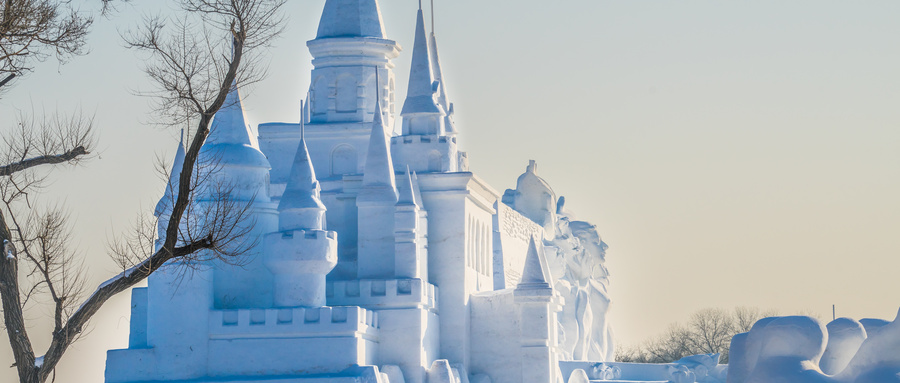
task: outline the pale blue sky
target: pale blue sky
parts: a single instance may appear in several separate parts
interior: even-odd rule
[[[893,318],[900,306],[900,240],[900,43],[900,2],[819,0],[689,1],[579,0],[560,2],[529,0],[510,1],[437,0],[436,30],[463,148],[468,151],[472,169],[499,191],[512,187],[530,158],[538,161],[539,171],[582,219],[594,222],[609,246],[608,265],[612,274],[613,324],[621,342],[634,344],[705,307],[759,306],[787,313],[805,311],[830,319],[832,303],[840,316]],[[134,53],[124,49],[116,31],[135,23],[143,11],[160,3],[136,0],[112,20],[99,20],[90,39],[91,54],[62,66],[49,61],[0,99],[0,122],[9,127],[13,108],[71,109],[78,105],[95,114],[102,147],[100,157],[79,170],[60,172],[44,201],[67,201],[79,224],[75,232],[98,282],[116,272],[103,254],[106,240],[153,206],[164,188],[153,169],[155,155],[173,156],[178,132],[147,126],[149,103],[128,91],[147,87]],[[245,92],[247,113],[252,123],[297,120],[299,100],[308,88],[310,64],[304,41],[313,38],[323,0],[291,0],[285,10],[291,23],[271,53],[270,78]],[[128,298],[122,296],[100,314],[93,332],[65,358],[61,383],[101,380],[105,349],[126,345]],[[395,62],[398,84],[406,83],[417,1],[381,0],[388,36],[406,48]],[[0,360],[12,360],[5,346],[0,349]]]

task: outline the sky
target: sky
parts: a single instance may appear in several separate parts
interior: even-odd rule
[[[513,186],[531,158],[539,163],[538,171],[581,219],[594,223],[609,248],[606,262],[611,273],[612,321],[618,342],[633,346],[702,308],[747,306],[778,310],[781,314],[808,313],[830,321],[833,304],[838,316],[893,319],[900,304],[900,112],[900,23],[900,2],[819,0],[669,1],[598,0],[538,1],[436,0],[435,30],[463,151],[468,151],[471,169],[500,192]],[[97,157],[80,168],[60,168],[36,203],[65,203],[76,222],[73,231],[95,284],[118,272],[105,255],[108,240],[126,232],[141,212],[150,212],[165,187],[154,167],[159,157],[169,164],[178,142],[178,129],[153,126],[149,100],[133,94],[150,84],[140,70],[140,57],[125,48],[119,35],[150,12],[167,13],[168,2],[134,0],[110,18],[99,18],[88,40],[90,53],[63,65],[47,60],[0,98],[0,129],[11,127],[17,110],[71,111],[78,107],[93,115],[101,146]],[[246,113],[251,123],[298,120],[299,103],[309,85],[310,58],[304,42],[313,38],[324,0],[290,0],[284,10],[289,19],[285,32],[268,53],[269,78],[244,91]],[[129,298],[125,295],[113,299],[98,315],[91,331],[62,361],[58,383],[102,381],[106,349],[127,347]],[[415,0],[383,0],[381,5],[387,34],[405,49],[394,62],[398,84],[406,84],[417,4]],[[13,380],[13,369],[0,371],[0,381]],[[0,361],[13,360],[6,346],[1,346]],[[398,85],[398,101],[405,97],[405,85]],[[50,312],[29,311],[30,319]]]

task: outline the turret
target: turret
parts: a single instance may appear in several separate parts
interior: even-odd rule
[[[306,143],[305,137],[302,137],[299,147],[295,156],[290,175],[285,191],[281,198],[278,208],[279,214],[279,230],[283,231],[303,229],[325,230],[325,215],[326,209],[320,198],[320,186],[317,180]]]
[[[196,177],[200,181],[193,217],[202,228],[206,219],[222,219],[223,215],[246,209],[240,221],[234,222],[236,232],[245,234],[240,238],[229,238],[228,244],[234,248],[248,247],[239,257],[228,262],[215,262],[214,279],[215,306],[225,308],[240,307],[245,308],[268,307],[272,305],[272,275],[264,266],[260,247],[249,247],[257,238],[277,229],[277,211],[269,196],[269,162],[260,150],[245,116],[239,89],[234,83],[224,103],[213,119],[207,139],[200,151],[197,162]],[[225,220],[226,225],[232,224]]]
[[[278,207],[279,215],[279,232],[268,234],[265,238],[266,254],[265,266],[274,274],[274,304],[279,307],[320,307],[326,304],[325,290],[326,276],[337,264],[337,238],[335,232],[325,231],[325,208],[319,197],[320,188],[309,155],[305,139],[301,137],[300,145],[295,156],[289,181]]]
[[[436,41],[433,35],[430,44],[425,27],[421,2],[417,14],[415,37],[410,72],[407,96],[401,112],[402,122],[402,136],[392,138],[392,150],[396,156],[395,170],[400,171],[407,166],[418,172],[455,172],[460,170],[461,159],[466,156],[458,152],[454,128],[448,128],[449,119],[447,110],[450,106],[440,80],[441,70],[436,49],[432,44]]]
[[[246,121],[239,91],[234,83],[223,105],[213,118],[208,136],[200,152],[197,164],[197,172],[202,180],[207,173],[210,177],[204,181],[206,193],[201,193],[200,201],[215,197],[216,192],[223,188],[228,188],[232,199],[240,201],[253,201],[259,203],[269,203],[267,178],[270,167],[268,160],[259,149],[250,127]]]
[[[561,310],[561,303],[555,295],[550,283],[550,277],[533,236],[529,243],[521,279],[514,291],[514,300],[518,307],[523,375],[534,381],[547,382],[561,381],[558,363],[557,313]]]
[[[431,57],[431,51],[428,45],[428,40],[425,29],[423,12],[420,5],[417,15],[416,31],[411,63],[407,95],[401,113],[403,120],[403,135],[423,135],[440,136],[444,135],[443,123],[446,112],[439,106],[436,96],[439,84],[434,78]]]
[[[387,40],[377,0],[327,0],[320,20],[317,37],[307,44],[314,58],[310,96],[311,122],[315,124],[328,123],[352,123],[369,122],[373,121],[376,89],[383,85],[391,85],[389,92],[393,93],[393,64],[389,61],[399,55],[400,47],[393,40]],[[393,121],[393,104],[388,106],[388,122]],[[374,84],[376,70],[385,84]]]
[[[456,135],[457,133],[452,117],[454,113],[454,105],[449,100],[446,88],[447,83],[444,78],[440,60],[436,38],[434,30],[434,7],[432,3],[432,31],[430,37],[430,56],[434,80],[438,85],[437,97],[438,105],[445,111],[446,115],[444,122],[444,126],[445,130],[448,135]]]
[[[381,114],[380,102],[376,102],[376,114],[372,128],[361,189],[357,197],[358,214],[358,274],[360,278],[392,278],[394,274],[394,209],[399,199],[395,180],[393,163]]]

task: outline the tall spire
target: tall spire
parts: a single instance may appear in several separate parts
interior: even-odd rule
[[[236,144],[249,146],[253,146],[252,133],[248,124],[247,125],[240,94],[238,89],[236,83],[232,83],[231,89],[228,94],[222,106],[215,115],[210,128],[210,132],[206,141],[207,144]]]
[[[173,204],[175,199],[176,191],[178,190],[181,171],[183,167],[186,153],[184,145],[184,130],[181,131],[181,138],[176,153],[172,168],[169,174],[169,179],[163,196],[155,207],[154,215],[158,217],[162,214],[167,213]]]
[[[372,199],[397,202],[398,198],[390,148],[384,124],[380,96],[377,96],[375,113],[364,171],[362,189],[359,196],[364,199]]]
[[[449,101],[446,89],[446,82],[443,77],[438,48],[434,32],[433,29],[431,34],[430,55],[435,81],[439,84],[437,92],[437,102],[447,114],[446,123],[446,129],[448,133],[456,133],[456,130],[453,122],[452,122],[453,106]]]
[[[408,88],[407,97],[402,109],[401,114],[419,113],[442,113],[437,105],[434,96],[435,93],[433,76],[427,37],[425,29],[423,11],[420,7],[417,13],[417,21]]]
[[[385,34],[381,14],[377,0],[327,0],[319,24],[317,39],[328,38],[353,37],[363,37],[384,38]]]
[[[424,204],[422,196],[419,182],[417,173],[413,171],[412,176],[413,187],[414,193],[415,201],[420,204],[420,207],[424,207]]]
[[[398,205],[419,205],[416,197],[416,193],[413,181],[412,175],[408,166],[407,165],[405,177],[403,178],[404,188],[398,190],[399,192],[399,196]]]
[[[280,230],[309,229],[323,230],[322,219],[326,208],[320,199],[320,188],[315,173],[303,132],[301,138],[297,153],[294,158],[289,180],[278,207],[280,214]],[[305,129],[301,123],[301,132]]]

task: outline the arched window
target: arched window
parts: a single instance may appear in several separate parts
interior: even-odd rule
[[[358,158],[357,152],[355,148],[346,144],[341,144],[332,151],[331,162],[331,174],[335,176],[347,174],[354,174],[357,172]]]
[[[434,172],[438,172],[442,171],[442,162],[441,153],[436,150],[432,150],[429,154],[428,159],[428,167],[429,171]]]
[[[358,84],[355,78],[349,75],[345,75],[338,78],[336,89],[336,112],[356,112],[358,107],[357,103],[358,95]]]
[[[392,116],[395,112],[395,83],[393,78],[391,78],[389,84],[390,110]]]

